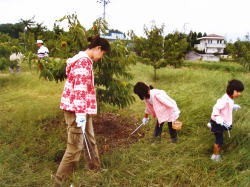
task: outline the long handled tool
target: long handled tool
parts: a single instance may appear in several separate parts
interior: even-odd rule
[[[81,129],[82,129],[83,137],[84,140],[83,140],[85,143],[88,153],[90,159],[92,159],[89,149],[87,138],[85,132],[85,126],[82,126]]]
[[[144,126],[144,123],[141,123],[130,135],[134,134],[143,124]]]
[[[88,143],[87,140],[86,135],[87,134],[83,133],[83,136],[85,143],[88,153],[88,154],[90,158],[91,159],[92,159],[89,149]]]

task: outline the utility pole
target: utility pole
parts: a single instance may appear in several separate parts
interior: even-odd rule
[[[190,23],[185,22],[183,26],[183,31],[185,35],[187,30],[187,25]]]
[[[110,3],[110,1],[108,0],[97,0],[97,2],[103,5],[103,19],[105,20],[106,9],[106,5]]]

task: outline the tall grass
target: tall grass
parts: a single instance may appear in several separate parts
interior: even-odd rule
[[[250,78],[248,73],[238,71],[210,70],[203,68],[184,67],[179,69],[163,68],[157,71],[158,80],[153,82],[153,68],[139,63],[131,68],[135,77],[132,83],[139,81],[144,81],[152,85],[156,88],[163,89],[176,101],[181,111],[181,119],[184,124],[183,129],[178,133],[179,141],[176,145],[168,142],[169,135],[165,126],[161,141],[153,141],[152,136],[155,120],[151,118],[149,126],[141,128],[147,135],[128,149],[120,148],[102,156],[102,171],[98,173],[85,170],[82,161],[72,179],[76,186],[209,186],[249,186],[250,145],[249,141],[250,133],[249,120],[250,122],[249,107],[250,100],[249,94]],[[59,151],[65,149],[65,127],[58,106],[63,84],[58,84],[39,80],[37,74],[28,72],[17,75],[0,75],[0,143],[1,147],[0,156],[0,186],[51,186],[50,174],[54,172],[59,165],[54,160]],[[212,108],[218,98],[224,94],[227,81],[233,78],[241,79],[245,85],[243,96],[235,101],[242,106],[242,109],[234,113],[234,125],[230,139],[225,133],[225,144],[223,148],[223,162],[215,163],[210,160],[214,138],[206,126],[211,114]],[[115,111],[127,116],[136,116],[140,121],[143,116],[144,110],[144,103],[137,98],[135,103],[126,109],[121,109],[106,107],[105,110]]]
[[[1,129],[0,134],[0,143],[1,147],[0,158],[0,186],[39,186],[49,179],[50,173],[49,165],[53,164],[53,160],[49,158],[50,156],[47,151],[51,148],[58,148],[57,146],[51,147],[49,140],[50,141],[54,142],[53,138],[57,136],[54,132],[54,137],[48,136],[44,130],[41,122],[43,119],[54,118],[59,114],[58,104],[62,88],[60,87],[63,85],[45,81],[38,79],[38,74],[34,73],[22,72],[23,73],[11,75],[0,74],[0,125]],[[61,144],[57,140],[56,144]]]
[[[185,67],[192,67],[194,69],[200,69],[217,70],[231,72],[247,72],[246,68],[245,68],[239,63],[234,62],[230,62],[230,63],[226,61],[216,62],[210,62],[196,61],[194,62],[190,61],[186,61],[184,64]]]

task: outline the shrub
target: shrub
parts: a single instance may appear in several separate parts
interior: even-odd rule
[[[7,59],[3,57],[1,57],[0,60],[0,71],[3,70],[5,70],[8,65],[8,59]]]

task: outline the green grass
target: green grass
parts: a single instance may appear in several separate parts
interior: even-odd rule
[[[181,111],[181,119],[184,123],[183,128],[179,133],[179,143],[175,144],[168,143],[169,135],[165,126],[161,142],[152,141],[152,136],[155,120],[151,119],[150,124],[142,129],[146,133],[145,137],[129,148],[120,148],[110,153],[103,155],[101,159],[104,170],[98,173],[85,170],[81,161],[72,179],[76,185],[87,186],[246,186],[250,185],[249,171],[250,159],[250,129],[249,125],[250,117],[249,107],[250,99],[249,91],[250,83],[250,74],[239,70],[235,71],[225,70],[224,63],[220,66],[216,64],[216,69],[189,65],[179,69],[163,68],[157,71],[158,80],[153,82],[153,68],[139,63],[131,68],[134,78],[132,82],[143,81],[152,84],[155,88],[164,89],[171,97],[175,99]],[[57,154],[64,150],[66,137],[65,127],[61,120],[63,116],[58,107],[60,99],[63,83],[58,84],[38,79],[38,74],[34,72],[23,72],[17,75],[0,74],[0,149],[0,186],[51,186],[50,174],[56,171],[58,164],[54,161]],[[226,133],[225,144],[223,148],[223,161],[219,163],[214,163],[210,159],[214,137],[205,126],[209,119],[213,106],[218,98],[224,94],[227,81],[233,78],[241,79],[245,85],[245,90],[242,97],[234,101],[241,105],[242,109],[234,113],[234,126],[229,139]],[[136,116],[140,121],[143,116],[145,104],[136,97],[136,103],[124,109],[119,109],[108,106],[104,109],[128,116]],[[228,63],[229,67],[234,67],[235,63]]]
[[[47,136],[42,127],[41,119],[55,118],[59,113],[58,105],[62,88],[62,84],[58,84],[41,80],[38,79],[38,75],[35,73],[22,72],[24,73],[13,75],[0,74],[0,100],[1,104],[0,109],[0,125],[1,129],[0,134],[0,143],[1,147],[0,158],[0,186],[39,186],[49,179],[51,170],[49,169],[49,165],[54,164],[51,162],[50,155],[46,151],[50,148],[55,151],[58,146],[52,147],[49,143],[49,141],[54,141],[53,139],[57,135],[54,131],[54,137]],[[55,145],[61,142],[57,141]]]
[[[191,61],[187,61],[182,64],[186,67],[192,67],[194,69],[203,69],[214,70],[218,70],[230,72],[246,72],[245,68],[241,65],[239,63],[233,62],[222,61],[220,62],[209,62],[197,61],[193,62]]]

